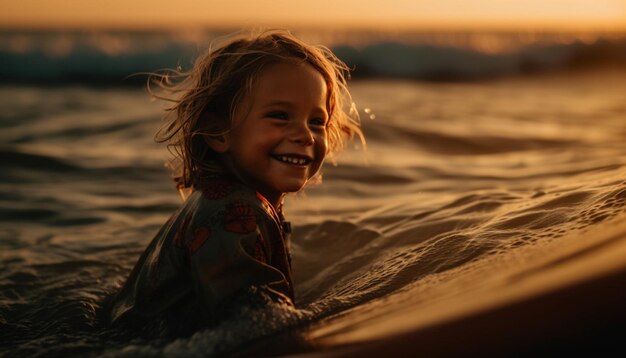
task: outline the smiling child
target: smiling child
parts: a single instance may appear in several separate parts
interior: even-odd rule
[[[169,94],[157,96],[175,103],[169,110],[169,121],[158,134],[158,140],[167,143],[176,155],[175,175],[179,188],[186,198],[182,206],[164,225],[142,255],[124,285],[110,303],[109,318],[113,324],[129,324],[140,329],[175,335],[190,334],[225,317],[229,307],[245,302],[249,297],[261,294],[277,302],[293,305],[294,297],[289,249],[290,225],[283,218],[282,205],[285,194],[300,191],[319,171],[326,156],[342,148],[343,144],[355,135],[362,137],[357,114],[346,87],[347,67],[326,48],[307,44],[285,31],[270,31],[259,34],[233,38],[198,59],[193,69],[187,73],[173,73],[177,83],[170,82],[171,75],[159,75],[161,87]]]

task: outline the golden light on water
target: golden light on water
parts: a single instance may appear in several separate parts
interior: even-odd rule
[[[216,1],[194,0],[110,0],[106,1],[90,0],[0,0],[0,24],[5,27],[155,27],[235,26],[240,27],[269,26],[285,27],[306,26],[357,26],[425,28],[511,28],[599,30],[626,30],[626,0],[497,0],[440,0],[436,1],[410,0],[375,1],[371,0],[319,0],[315,1],[263,0],[254,1],[242,0]]]

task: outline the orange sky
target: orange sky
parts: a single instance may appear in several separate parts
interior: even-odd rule
[[[309,1],[289,0],[0,0],[0,26],[45,27],[188,27],[212,25],[229,25],[238,27],[271,26],[326,25],[447,28],[530,28],[591,30],[626,30],[626,0],[333,0],[313,0]]]

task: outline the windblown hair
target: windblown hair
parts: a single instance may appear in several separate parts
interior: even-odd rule
[[[150,74],[148,89],[152,96],[173,103],[166,110],[165,123],[155,136],[157,142],[166,143],[174,158],[169,165],[179,190],[194,187],[202,187],[202,183],[208,178],[223,174],[225,169],[220,165],[216,154],[207,144],[202,135],[217,136],[225,134],[235,125],[234,118],[242,101],[252,90],[259,75],[268,65],[287,62],[309,64],[323,76],[327,86],[327,99],[326,104],[330,119],[327,125],[328,155],[338,151],[356,134],[364,142],[357,111],[346,86],[346,80],[349,76],[349,68],[326,47],[309,45],[286,31],[274,30],[249,35],[241,34],[225,40],[218,47],[211,46],[207,52],[196,60],[194,67],[190,71],[168,70]]]

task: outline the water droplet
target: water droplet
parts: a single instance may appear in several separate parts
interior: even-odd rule
[[[364,108],[364,112],[368,114],[370,114],[372,112],[370,108]]]
[[[369,118],[372,120],[374,120],[376,117],[376,115],[374,114],[370,114]]]

